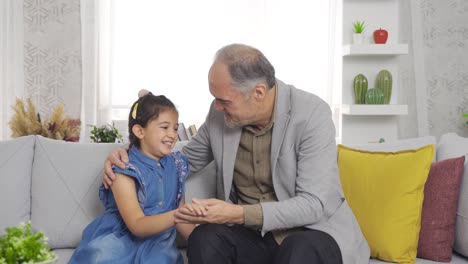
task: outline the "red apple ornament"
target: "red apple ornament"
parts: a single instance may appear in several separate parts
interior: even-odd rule
[[[385,30],[380,28],[380,29],[374,31],[373,35],[374,41],[377,44],[385,44],[387,40],[388,36],[388,32]]]

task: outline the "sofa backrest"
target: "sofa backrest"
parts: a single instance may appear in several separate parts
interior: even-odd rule
[[[30,219],[30,209],[31,201],[30,197],[31,179],[31,171],[33,160],[35,138],[33,135],[0,142],[0,230],[0,234],[5,234],[5,227],[14,226]]]
[[[216,198],[216,169],[215,162],[213,161],[200,171],[193,175],[189,175],[186,184],[186,194],[185,199],[189,204],[192,198]],[[181,150],[188,141],[181,141],[176,144],[174,151]]]
[[[76,143],[60,141],[37,136],[33,163],[31,196],[32,200],[31,209],[31,220],[35,228],[44,232],[49,239],[49,244],[53,249],[75,247],[81,239],[82,232],[89,222],[101,213],[103,209],[98,196],[98,189],[102,181],[102,173],[104,161],[108,154],[122,144],[108,143]]]

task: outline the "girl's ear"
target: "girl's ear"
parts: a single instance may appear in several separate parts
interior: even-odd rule
[[[144,136],[144,130],[142,126],[137,124],[132,127],[132,131],[138,139],[142,139]]]

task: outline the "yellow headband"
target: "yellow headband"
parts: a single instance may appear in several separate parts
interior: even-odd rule
[[[138,104],[137,102],[134,106],[132,113],[133,114],[131,114],[133,119],[136,119],[137,113]]]

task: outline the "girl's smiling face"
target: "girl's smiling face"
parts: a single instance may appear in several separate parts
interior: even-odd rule
[[[140,127],[141,133],[139,137],[141,146],[141,151],[147,155],[157,160],[171,153],[171,152],[177,141],[178,137],[177,131],[178,127],[178,113],[171,109],[166,109],[159,113],[158,118],[149,121],[146,127]]]

